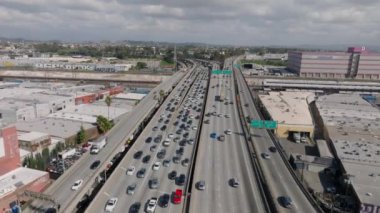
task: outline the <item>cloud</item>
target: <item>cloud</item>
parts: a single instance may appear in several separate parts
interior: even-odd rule
[[[255,45],[333,44],[338,43],[361,43],[374,44],[378,41],[380,16],[378,12],[380,8],[380,2],[372,0],[357,1],[353,0],[243,0],[101,0],[0,0],[0,36],[15,37],[44,40],[49,39],[74,40],[122,40],[126,39],[137,40],[153,40],[183,42],[202,42],[222,44]]]

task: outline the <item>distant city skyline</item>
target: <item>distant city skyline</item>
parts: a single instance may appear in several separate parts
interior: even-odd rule
[[[178,0],[165,0],[155,1],[141,0],[137,1],[127,0],[61,0],[57,1],[41,0],[28,1],[24,0],[1,0],[0,5],[0,37],[36,40],[91,41],[108,40],[112,41],[125,40],[160,41],[165,42],[187,42],[229,45],[278,45],[282,46],[307,45],[376,45],[380,36],[380,29],[377,22],[380,18],[380,14],[376,11],[380,8],[380,2],[369,0],[358,1],[350,0],[327,0],[317,1],[295,0],[239,0],[235,1],[223,0],[194,0],[190,1]]]

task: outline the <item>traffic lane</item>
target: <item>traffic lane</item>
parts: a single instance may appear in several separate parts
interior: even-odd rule
[[[96,209],[101,210],[99,209],[103,209],[104,207],[104,205],[108,199],[111,195],[107,192],[105,193],[106,197],[104,197],[99,201],[95,203],[99,203],[99,204]],[[119,174],[118,176],[120,177],[116,182],[116,183],[120,183],[122,182],[124,178],[122,174],[119,173],[123,173],[123,171],[118,170]],[[105,185],[104,187],[104,191],[110,191]],[[167,104],[169,100],[169,99],[166,100],[168,101],[163,104]],[[110,178],[116,177],[116,175],[114,175]],[[132,158],[131,154],[130,156],[129,154],[129,158]],[[162,109],[163,109],[165,105],[163,105]],[[116,191],[114,188],[112,191]],[[159,117],[158,119],[157,117],[157,123],[158,121]],[[127,165],[129,164],[125,164],[123,165]],[[102,204],[103,204],[103,208],[102,208]],[[127,154],[126,159],[128,156]],[[143,146],[145,144],[144,142]],[[173,92],[172,94],[174,94]],[[112,182],[114,182],[113,180]]]
[[[167,177],[167,172],[160,172],[163,170],[159,169],[161,170],[159,172],[165,177]],[[184,171],[181,172],[181,168],[180,166],[177,170],[181,173],[188,173]],[[177,149],[175,148],[177,147],[173,146],[172,145],[176,145],[172,143],[171,145],[171,146],[175,149],[171,151],[173,151]],[[142,183],[142,187],[144,187],[144,185],[146,184]],[[191,135],[191,137],[195,136],[195,132],[194,134],[193,132],[194,135]],[[160,188],[162,188],[162,184],[160,184]],[[166,167],[162,167],[160,168],[165,168]],[[158,178],[161,179],[162,179],[162,177]],[[152,164],[154,161],[153,159]],[[177,116],[172,116],[175,117]],[[170,132],[169,130],[168,132]],[[190,150],[189,152],[191,152]],[[154,174],[153,176],[155,176]],[[177,211],[176,209],[175,211]]]

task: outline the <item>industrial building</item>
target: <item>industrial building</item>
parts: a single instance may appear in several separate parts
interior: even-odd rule
[[[301,77],[314,78],[336,78],[340,79],[347,78],[365,79],[380,80],[380,53],[372,53],[367,51],[365,47],[351,47],[345,52],[310,52],[292,51],[288,53],[288,69],[296,73]]]
[[[324,136],[328,143],[330,148],[335,156],[340,160],[341,168],[343,174],[341,184],[346,189],[344,193],[351,191],[361,205],[361,212],[374,212],[373,210],[380,208],[380,182],[377,181],[380,169],[380,110],[366,101],[359,94],[333,94],[321,96],[316,99],[316,105],[319,114],[317,120],[323,123],[324,129]]]
[[[314,124],[309,108],[309,103],[314,100],[314,93],[308,92],[287,92],[270,92],[266,94],[260,94],[259,97],[262,106],[267,113],[266,113],[272,120],[277,121],[276,135],[281,138],[285,138],[292,137],[297,134],[299,134],[305,137],[314,137]]]
[[[23,149],[32,152],[42,152],[43,149],[48,148],[51,144],[51,139],[50,135],[46,133],[36,132],[27,132],[29,133],[20,134],[18,137],[19,145],[20,149]]]

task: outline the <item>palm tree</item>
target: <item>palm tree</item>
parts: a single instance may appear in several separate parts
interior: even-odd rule
[[[162,100],[165,94],[164,90],[160,90],[159,94],[160,96],[160,102]]]
[[[108,107],[108,121],[109,119],[109,108],[112,102],[112,100],[111,96],[108,95],[105,99],[105,102]]]

